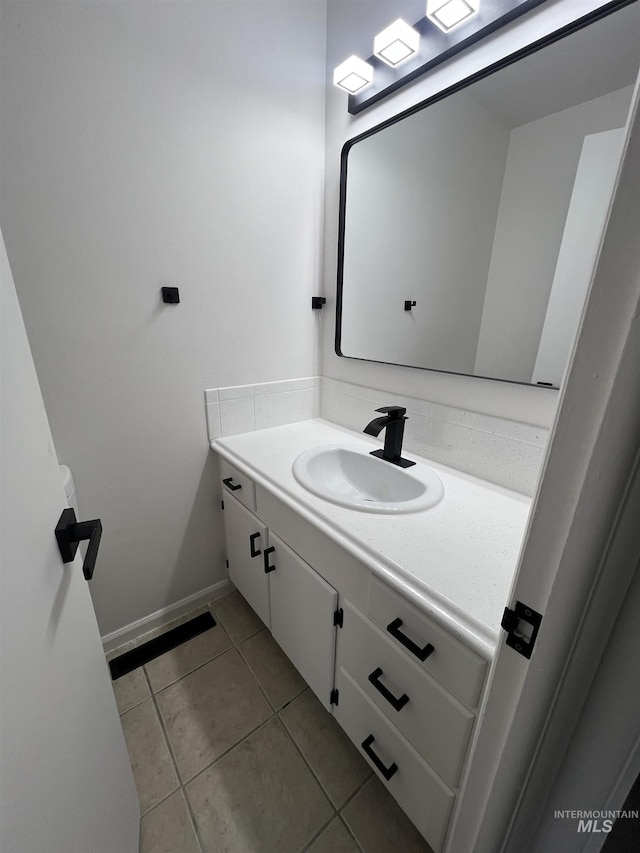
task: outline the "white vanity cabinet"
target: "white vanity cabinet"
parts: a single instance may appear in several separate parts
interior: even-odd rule
[[[334,681],[335,647],[335,632],[334,615],[337,609],[338,593],[252,512],[242,505],[231,489],[240,481],[239,472],[231,470],[231,483],[228,466],[223,472],[224,518],[230,579],[269,629],[274,638],[327,709],[331,710],[331,695]],[[255,494],[255,489],[246,488],[244,494]],[[243,487],[248,485],[245,477]]]
[[[488,661],[379,578],[374,571],[351,554],[259,479],[257,484],[223,460],[224,511],[230,578],[271,630],[273,636],[324,705],[332,713],[381,780],[436,853],[442,852],[455,801],[460,789],[476,717],[488,669]],[[241,495],[247,506],[237,502]]]
[[[458,784],[475,715],[451,695],[436,681],[414,664],[402,650],[398,650],[375,625],[345,600],[343,604],[343,628],[338,632],[337,665],[347,672],[365,694],[385,715],[389,720],[413,745],[422,756],[449,786],[454,787]],[[340,704],[335,716],[339,717]]]
[[[466,687],[456,671],[459,662],[469,665],[466,653],[470,653],[484,672],[484,662],[446,633],[425,616],[415,612],[413,620],[407,620],[408,612],[404,608],[398,611],[392,591],[372,577],[370,593],[370,610],[380,597],[389,596],[390,614],[383,630],[347,600],[342,601],[343,618],[337,641],[334,715],[436,853],[441,850],[461,777],[475,719],[473,710],[467,707],[426,670],[427,660],[447,681],[447,676],[466,695],[478,697],[474,677]],[[410,611],[415,611],[408,603],[402,602]],[[405,619],[395,616],[400,611]]]

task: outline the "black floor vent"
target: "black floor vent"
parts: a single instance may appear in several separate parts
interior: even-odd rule
[[[206,612],[129,651],[111,660],[109,664],[112,680],[119,678],[200,634],[216,625],[214,618],[210,612]]]

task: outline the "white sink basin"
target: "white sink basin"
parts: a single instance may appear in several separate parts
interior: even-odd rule
[[[293,463],[293,473],[297,481],[310,492],[335,504],[366,512],[394,514],[418,512],[432,507],[440,501],[444,493],[443,485],[437,474],[425,465],[418,463],[407,470],[372,456],[368,445],[324,446],[304,451]]]

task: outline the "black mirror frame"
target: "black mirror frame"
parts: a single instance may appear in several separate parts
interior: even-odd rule
[[[405,110],[349,140],[343,146],[341,152],[337,260],[337,282],[335,332],[335,352],[338,357],[371,363],[385,364],[446,374],[468,376],[472,375],[456,372],[376,360],[345,355],[341,350],[344,256],[348,161],[348,155],[353,145],[441,100],[550,45],[594,23],[627,6],[632,5],[640,0],[611,0],[613,1],[587,14],[565,26],[490,65],[485,68]],[[472,378],[485,379],[536,388],[550,388],[551,386],[539,385],[511,380],[473,375]]]

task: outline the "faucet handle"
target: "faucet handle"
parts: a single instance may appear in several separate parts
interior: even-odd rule
[[[388,414],[390,420],[400,420],[405,416],[406,412],[406,408],[399,406],[392,405],[394,406],[387,406],[376,409],[375,411],[385,414]]]

